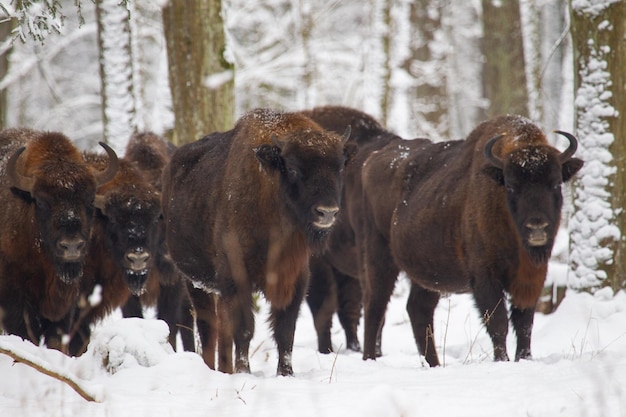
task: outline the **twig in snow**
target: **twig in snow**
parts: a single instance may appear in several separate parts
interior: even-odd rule
[[[67,384],[84,399],[91,402],[101,402],[92,395],[88,393],[81,387],[79,383],[75,381],[70,377],[53,371],[39,364],[34,362],[7,348],[0,346],[0,353],[6,354],[15,360],[15,362],[19,362],[29,366],[42,373]]]

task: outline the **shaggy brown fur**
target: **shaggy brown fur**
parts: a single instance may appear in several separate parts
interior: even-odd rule
[[[333,314],[337,312],[346,336],[346,345],[350,350],[360,351],[360,345],[357,334],[357,327],[360,319],[362,294],[358,278],[359,272],[354,234],[355,225],[351,214],[356,202],[352,185],[359,179],[363,163],[368,156],[398,136],[386,130],[372,117],[358,110],[340,106],[324,106],[301,112],[326,129],[341,134],[349,125],[352,130],[348,144],[354,147],[352,160],[345,170],[345,186],[343,192],[342,209],[338,215],[336,224],[329,239],[328,249],[322,254],[311,259],[311,281],[307,301],[312,313],[318,337],[318,348],[321,353],[328,353],[333,351],[330,335]]]
[[[98,209],[94,219],[89,251],[85,265],[85,277],[81,283],[79,304],[72,321],[69,353],[78,355],[84,352],[89,341],[91,324],[103,318],[115,309],[124,305],[132,294],[138,295],[144,293],[147,278],[150,271],[154,266],[154,260],[158,251],[158,217],[160,213],[160,193],[142,177],[141,173],[129,162],[122,158],[118,172],[113,180],[98,189],[97,204]],[[85,153],[85,158],[93,167],[100,167],[104,162],[102,156],[91,153]],[[101,299],[98,303],[89,301],[90,296],[99,290]]]
[[[517,336],[516,360],[531,357],[530,342],[535,306],[544,282],[547,264],[559,223],[562,200],[560,185],[570,179],[582,167],[582,161],[571,157],[576,147],[576,139],[572,137],[567,151],[562,154],[548,144],[544,134],[528,120],[517,116],[505,116],[482,123],[465,140],[437,143],[396,140],[369,157],[362,172],[362,205],[357,240],[363,242],[365,331],[364,358],[375,358],[385,310],[399,271],[404,270],[412,282],[407,308],[419,350],[431,366],[439,365],[433,337],[433,313],[441,294],[471,291],[493,343],[495,360],[507,360],[506,339],[508,325],[506,293],[511,296],[511,320]]]
[[[157,318],[167,321],[170,331],[169,342],[176,349],[176,337],[180,333],[184,351],[195,351],[194,325],[193,308],[187,286],[180,273],[173,264],[165,242],[165,225],[160,215],[158,229],[158,248],[154,265],[148,276],[144,293],[140,296],[132,295],[122,309],[124,317],[143,317],[143,308],[147,306],[156,306]],[[131,162],[151,185],[160,192],[162,175],[163,170],[176,149],[174,145],[168,142],[163,138],[151,132],[142,132],[132,136],[127,145],[125,159]]]
[[[163,199],[167,230],[167,241],[172,257],[179,268],[190,280],[209,291],[220,291],[221,297],[218,309],[220,315],[219,370],[232,373],[232,340],[236,347],[235,371],[249,371],[248,350],[254,330],[254,319],[252,311],[252,294],[255,289],[262,289],[271,305],[271,321],[279,354],[278,375],[292,375],[291,355],[295,325],[300,305],[308,284],[308,259],[311,251],[319,252],[323,249],[339,206],[342,184],[341,171],[345,163],[344,142],[340,136],[323,130],[311,120],[298,113],[282,113],[261,109],[245,114],[231,131],[213,134],[177,150],[163,175]]]
[[[108,148],[109,157],[100,168],[105,172],[99,172],[88,165],[69,139],[60,133],[38,131],[27,129],[8,129],[0,132],[0,263],[0,306],[3,331],[15,334],[38,344],[42,338],[47,345],[58,349],[62,347],[55,322],[60,320],[70,312],[75,304],[83,275],[83,266],[92,223],[93,207],[97,184],[109,181],[117,169],[117,156]]]

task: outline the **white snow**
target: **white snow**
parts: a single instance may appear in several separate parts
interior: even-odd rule
[[[303,305],[297,327],[293,357],[294,377],[276,377],[277,353],[266,321],[268,307],[263,301],[257,317],[257,329],[251,345],[251,374],[227,375],[207,368],[199,355],[190,352],[174,353],[167,343],[167,325],[156,320],[110,318],[95,332],[87,352],[81,358],[68,358],[58,352],[35,346],[14,336],[0,336],[0,347],[9,346],[77,378],[88,392],[95,393],[100,403],[87,402],[66,385],[0,354],[0,415],[20,417],[93,416],[253,416],[257,417],[308,416],[420,416],[499,416],[541,417],[568,416],[624,417],[626,405],[626,292],[614,294],[607,288],[593,294],[569,292],[556,312],[550,315],[536,314],[532,345],[534,359],[530,361],[499,363],[492,362],[492,348],[469,295],[457,295],[442,299],[435,315],[435,334],[443,367],[429,369],[418,356],[404,306],[408,292],[407,282],[402,276],[389,306],[383,337],[383,357],[375,361],[363,361],[359,353],[345,351],[342,345],[345,341],[337,319],[333,327],[333,340],[338,354],[321,355],[316,350],[316,337],[309,309]],[[510,355],[515,351],[515,337],[509,334],[508,345]],[[566,269],[553,263],[549,273],[565,273]]]

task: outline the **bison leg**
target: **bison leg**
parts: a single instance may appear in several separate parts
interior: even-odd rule
[[[482,315],[482,318],[492,342],[494,350],[494,361],[509,361],[506,345],[506,340],[508,332],[508,320],[506,304],[502,288],[495,288],[493,284],[486,278],[486,282],[479,286],[475,286],[473,292],[477,307]]]
[[[270,322],[273,330],[278,352],[278,358],[277,375],[285,376],[289,376],[293,375],[292,362],[292,356],[295,328],[300,306],[304,297],[308,283],[308,275],[301,274],[298,278],[291,303],[283,309],[276,309],[272,307],[271,311]]]
[[[343,274],[335,270],[335,278],[337,286],[338,302],[338,314],[339,320],[345,332],[346,336],[347,348],[356,352],[361,352],[361,346],[357,334],[357,330],[361,314],[362,300],[362,293],[359,281],[353,277]]]
[[[232,333],[234,337],[235,349],[235,372],[242,373],[250,373],[249,356],[249,346],[254,333],[254,329],[255,325],[254,320],[252,291],[249,287],[244,290],[238,290],[238,291],[230,309],[232,319]],[[223,347],[220,339],[220,349]]]
[[[333,352],[331,337],[331,330],[333,314],[337,309],[337,286],[333,277],[332,267],[323,259],[313,259],[311,262],[311,276],[307,298],[307,302],[312,314],[318,339],[318,348],[319,352],[325,354]]]
[[[440,294],[423,288],[415,284],[412,284],[406,307],[412,326],[413,333],[418,347],[419,353],[424,356],[431,367],[440,366],[435,345],[433,328],[434,318],[434,312],[440,298]]]
[[[215,358],[217,346],[218,332],[218,317],[216,307],[216,295],[208,293],[189,284],[189,294],[193,301],[196,318],[196,322],[201,344],[203,360],[210,369],[216,369]],[[232,357],[230,363],[230,372],[232,372]],[[219,368],[225,372],[229,371]],[[230,353],[232,356],[232,346]]]
[[[387,244],[382,237],[375,237],[366,243],[365,264],[365,275],[363,284],[364,322],[364,341],[363,360],[374,359],[381,354],[381,337],[386,309],[395,285],[399,271],[391,258]]]
[[[189,351],[195,351],[195,345],[193,336],[194,328],[194,323],[191,305],[187,291],[181,280],[173,285],[161,285],[159,295],[157,302],[157,317],[167,323],[170,331],[169,336],[169,342],[176,351],[176,339],[179,332],[180,332],[184,350]]]
[[[515,360],[518,361],[521,359],[531,359],[531,338],[535,309],[531,308],[523,309],[512,307],[511,316],[511,320],[516,333],[517,345]]]

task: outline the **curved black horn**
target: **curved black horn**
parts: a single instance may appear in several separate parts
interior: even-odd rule
[[[16,188],[26,192],[31,193],[34,183],[34,178],[24,176],[17,172],[16,164],[18,159],[25,149],[25,147],[21,147],[10,157],[7,163],[6,168],[6,172],[10,182],[12,186]]]
[[[119,161],[115,151],[111,148],[104,142],[98,142],[105,150],[109,157],[108,166],[106,170],[99,172],[95,175],[96,181],[98,186],[102,185],[113,179],[118,170],[119,166]]]
[[[565,137],[569,140],[569,144],[568,148],[559,155],[559,162],[563,163],[570,159],[576,151],[578,146],[578,141],[573,135],[566,132],[562,131],[555,130],[554,132]]]
[[[484,148],[484,155],[487,160],[497,168],[503,169],[504,163],[502,159],[498,157],[493,154],[492,149],[495,143],[504,136],[501,134],[490,139],[486,144]]]
[[[348,125],[342,135],[342,144],[344,144],[345,145],[349,139],[349,138],[351,134],[351,125]]]

